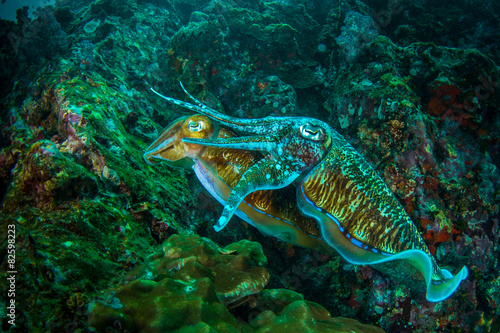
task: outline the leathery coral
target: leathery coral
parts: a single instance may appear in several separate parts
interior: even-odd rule
[[[260,244],[246,240],[240,241],[221,248],[209,239],[195,235],[187,236],[173,235],[163,243],[163,253],[154,255],[149,262],[136,268],[127,275],[124,284],[108,292],[102,299],[92,302],[89,307],[89,325],[99,332],[106,332],[110,329],[144,332],[163,332],[176,330],[176,332],[283,332],[300,330],[319,332],[337,332],[380,333],[385,331],[371,325],[364,325],[353,319],[331,316],[329,312],[319,304],[305,300],[301,294],[290,290],[282,289],[262,290],[269,280],[269,273],[262,266],[267,264],[267,259],[263,253]]]
[[[186,236],[172,235],[163,245],[164,254],[129,273],[126,279],[130,282],[111,291],[105,301],[97,301],[92,303],[89,309],[90,326],[94,327],[99,331],[105,331],[107,327],[113,327],[118,320],[121,327],[130,331],[164,332],[192,325],[199,325],[225,331],[233,331],[239,325],[224,305],[236,302],[247,296],[261,291],[269,281],[269,272],[261,266],[267,264],[267,259],[263,254],[260,244],[248,241],[234,243],[222,249],[210,240],[196,235]]]

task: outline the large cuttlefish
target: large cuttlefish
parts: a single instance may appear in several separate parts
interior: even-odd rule
[[[222,215],[215,226],[216,231],[222,230],[247,194],[260,190],[280,189],[294,183],[297,188],[297,202],[302,213],[313,218],[317,221],[322,239],[341,254],[349,263],[363,265],[369,264],[390,275],[412,281],[423,281],[426,287],[426,299],[435,303],[449,297],[468,274],[467,268],[463,267],[454,277],[449,271],[439,267],[417,229],[401,205],[380,177],[357,151],[337,132],[327,124],[319,120],[306,117],[270,117],[259,119],[240,119],[222,114],[202,104],[182,88],[196,104],[187,103],[164,96],[153,90],[158,95],[172,103],[205,115],[236,131],[248,135],[228,138],[183,138],[183,143],[264,152],[263,157],[246,170],[227,198]]]
[[[212,122],[208,117],[199,114],[188,117],[182,117],[177,119],[164,129],[160,135],[146,150],[144,157],[147,163],[152,164],[162,161],[174,167],[193,168],[202,185],[224,206],[231,191],[239,182],[243,174],[254,164],[259,160],[255,155],[248,151],[215,147],[210,147],[184,142],[185,138],[200,139],[216,138],[221,139],[234,137],[235,133]],[[331,248],[320,239],[320,233],[315,219],[302,215],[296,204],[295,192],[277,189],[269,191],[256,191],[244,198],[235,214],[258,229],[266,236],[273,236],[286,242],[328,253],[333,254]]]

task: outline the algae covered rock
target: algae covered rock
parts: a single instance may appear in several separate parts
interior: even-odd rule
[[[53,208],[64,199],[66,200],[70,197],[76,198],[84,192],[90,195],[97,192],[99,188],[96,177],[81,166],[75,163],[60,153],[55,144],[50,141],[44,140],[40,140],[31,146],[20,168],[15,172],[13,185],[4,200],[3,206],[5,211],[14,211],[16,207],[28,204],[40,208]]]
[[[230,245],[223,249],[219,248],[213,241],[196,235],[172,235],[163,245],[164,252],[162,256],[130,272],[126,279],[130,282],[111,291],[105,301],[95,301],[89,308],[89,325],[100,331],[104,331],[118,321],[123,328],[132,331],[165,332],[195,325],[207,326],[218,331],[234,331],[239,324],[224,306],[238,301],[248,296],[259,292],[267,285],[270,276],[267,270],[261,266],[267,264],[267,260],[263,253],[260,244],[244,240]]]
[[[384,331],[372,325],[364,325],[353,319],[343,318],[333,318],[327,310],[317,303],[304,300],[302,295],[291,290],[283,289],[262,290],[269,280],[269,273],[262,266],[267,264],[267,259],[263,253],[260,244],[246,240],[240,241],[221,248],[209,239],[194,235],[173,235],[163,243],[163,254],[153,255],[151,261],[131,271],[125,279],[126,283],[107,292],[107,296],[90,304],[89,309],[89,325],[99,333],[118,328],[132,332],[281,332],[292,331],[380,333]]]
[[[270,311],[265,311],[255,318],[250,324],[259,328],[255,332],[262,333],[269,332],[276,333],[297,332],[301,331],[308,332],[316,332],[320,333],[324,332],[347,333],[383,333],[383,330],[375,326],[362,324],[353,319],[340,317],[336,318],[332,318],[328,316],[322,316],[317,314],[308,302],[298,300],[285,307],[278,315]]]
[[[119,288],[114,295],[119,301],[112,304],[97,302],[92,304],[90,308],[89,325],[99,332],[106,332],[108,328],[116,327],[117,321],[121,328],[131,332],[167,332],[198,325],[214,330],[225,332],[237,332],[236,328],[238,324],[228,311],[218,300],[213,282],[207,277],[196,280],[192,283],[186,283],[180,280],[169,278],[165,278],[158,282],[150,280],[138,279]],[[199,333],[204,330],[194,330]]]
[[[286,289],[266,289],[257,295],[251,306],[248,325],[256,332],[275,332],[279,333],[284,332],[324,332],[349,333],[353,332],[362,333],[383,333],[383,330],[375,326],[362,324],[356,320],[348,318],[338,317],[332,317],[329,311],[317,303],[305,300],[302,295],[294,291]]]

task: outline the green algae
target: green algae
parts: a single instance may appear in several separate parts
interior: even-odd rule
[[[72,62],[62,61],[59,68],[40,78],[36,84],[41,90],[40,95],[27,98],[21,107],[12,106],[11,113],[18,125],[9,129],[14,141],[1,152],[13,161],[2,165],[2,172],[10,175],[10,184],[6,189],[0,218],[3,229],[8,224],[16,224],[18,245],[16,259],[18,275],[23,277],[17,292],[19,309],[33,308],[33,303],[42,304],[46,310],[36,316],[40,320],[27,322],[20,317],[18,326],[35,331],[56,331],[67,323],[74,322],[77,327],[86,327],[85,304],[76,309],[65,304],[76,292],[82,293],[88,301],[94,298],[95,290],[115,281],[129,269],[137,265],[157,246],[152,236],[160,238],[168,234],[153,234],[159,224],[164,225],[162,233],[178,229],[184,207],[193,205],[185,178],[178,172],[155,167],[147,168],[142,159],[142,154],[149,138],[134,136],[124,123],[127,115],[113,106],[116,102],[137,103],[129,95],[106,85],[101,77],[93,72],[81,73]],[[45,123],[45,129],[32,125]],[[157,131],[162,127],[153,123]]]
[[[88,22],[83,28],[85,32],[91,34],[89,33],[94,33],[98,26],[100,25],[101,21],[98,19],[93,19],[93,20]]]
[[[413,298],[409,290],[387,286],[377,273],[342,265],[338,258],[309,267],[301,264],[308,254],[288,257],[292,251],[285,245],[261,238],[254,232],[252,237],[261,241],[273,267],[273,280],[295,289],[294,278],[302,283],[300,289],[340,315],[355,316],[390,327],[406,320],[398,310],[415,317],[414,330],[425,331],[429,324],[418,322],[421,315],[432,325],[437,317],[444,326],[437,329],[497,325],[492,320],[498,298],[494,251],[489,253],[495,232],[494,218],[498,213],[498,188],[492,168],[499,158],[494,149],[499,138],[488,124],[495,114],[482,111],[497,110],[494,93],[486,94],[497,83],[496,63],[476,50],[446,48],[434,43],[395,43],[380,35],[367,51],[366,58],[348,68],[338,65],[334,38],[340,31],[343,9],[369,12],[364,4],[337,4],[323,13],[310,15],[310,4],[299,5],[291,12],[281,3],[246,2],[239,7],[219,0],[207,6],[189,0],[181,10],[171,3],[158,7],[145,3],[99,0],[86,9],[54,13],[67,32],[76,31],[70,53],[35,65],[22,64],[26,77],[14,75],[19,68],[6,61],[16,82],[1,118],[8,127],[3,129],[0,157],[3,205],[0,215],[1,225],[15,224],[18,232],[19,304],[27,319],[20,319],[18,328],[28,331],[88,330],[87,305],[97,301],[98,291],[123,283],[120,278],[159,250],[158,242],[181,230],[209,235],[217,203],[198,197],[197,185],[187,173],[161,166],[146,166],[141,154],[155,136],[180,112],[148,94],[150,86],[186,101],[177,83],[181,79],[190,92],[198,92],[214,106],[232,113],[242,108],[248,118],[267,111],[259,106],[260,90],[251,91],[264,76],[277,75],[297,90],[297,105],[307,113],[317,111],[318,117],[328,118],[342,132],[374,165],[424,233],[427,227],[418,224],[434,211],[442,212],[442,220],[460,230],[445,243],[433,243],[440,259],[474,262],[470,281],[450,300],[433,309]],[[464,91],[457,102],[470,100],[469,108],[452,115],[429,115],[427,103],[439,81],[455,85]],[[279,322],[298,328],[293,317],[312,323],[307,307],[297,295],[281,296],[295,304],[295,310],[263,314],[254,324],[262,330],[279,330]],[[209,236],[222,243],[249,235],[237,228]],[[92,34],[82,34],[85,22],[96,22],[98,16],[105,19]],[[191,6],[205,13],[187,23]],[[381,307],[372,296],[380,290],[387,292]],[[182,330],[210,330],[204,322]],[[325,54],[315,52],[318,42],[327,47]],[[252,262],[264,264],[263,254],[252,257]],[[90,41],[86,49],[79,43],[84,37]],[[456,27],[457,22],[449,21],[443,26]],[[68,21],[72,15],[82,17],[75,22]],[[375,303],[382,315],[374,314]],[[177,290],[185,285],[172,283]],[[42,313],[25,309],[43,309]],[[483,93],[478,99],[475,89]]]
[[[260,244],[244,240],[230,244],[224,248],[218,247],[212,240],[194,235],[173,235],[163,243],[163,254],[142,266],[138,267],[127,276],[127,283],[106,292],[102,298],[92,302],[89,308],[89,325],[100,332],[110,328],[119,323],[120,327],[129,331],[163,332],[167,331],[186,332],[212,331],[223,332],[279,332],[299,328],[305,331],[326,332],[333,330],[337,332],[384,332],[372,325],[363,325],[353,319],[341,318],[332,318],[329,312],[317,303],[306,301],[301,294],[290,290],[282,289],[261,290],[263,286],[254,287],[256,279],[251,278],[243,282],[240,276],[267,272],[262,267],[267,261]],[[241,306],[247,303],[251,304],[251,313],[247,315],[242,313],[235,318],[228,308]],[[227,290],[229,286],[235,284],[239,294],[235,300],[232,293]]]

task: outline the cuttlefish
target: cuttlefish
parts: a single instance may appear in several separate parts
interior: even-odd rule
[[[260,159],[257,155],[249,151],[215,147],[209,147],[182,141],[187,138],[196,139],[208,139],[212,138],[223,139],[234,137],[235,133],[223,127],[217,126],[206,116],[197,114],[189,117],[182,117],[177,119],[164,129],[160,135],[146,150],[144,158],[148,164],[155,164],[162,161],[171,166],[185,168],[192,168],[202,185],[224,206],[232,190],[241,181],[241,176]],[[316,221],[312,218],[302,215],[296,203],[295,192],[287,189],[278,189],[267,191],[254,191],[241,201],[235,214],[245,221],[254,226],[262,233],[267,236],[273,236],[288,243],[332,254],[332,250],[325,242],[320,239],[320,232]]]
[[[263,152],[263,157],[252,165],[243,173],[226,200],[223,212],[214,228],[219,231],[225,227],[246,196],[260,190],[281,189],[292,184],[296,185],[297,203],[302,213],[315,219],[319,227],[321,238],[330,246],[340,253],[347,262],[359,265],[373,265],[376,269],[404,280],[420,282],[426,286],[426,300],[433,302],[442,301],[451,295],[469,274],[465,266],[454,276],[447,270],[439,267],[418,230],[402,206],[381,178],[357,151],[337,132],[322,120],[306,117],[268,117],[260,119],[243,119],[227,116],[199,102],[182,87],[186,93],[196,104],[188,103],[164,96],[153,90],[159,96],[172,103],[205,115],[244,136],[221,138],[183,138],[183,143],[202,145],[219,148],[225,148]]]

